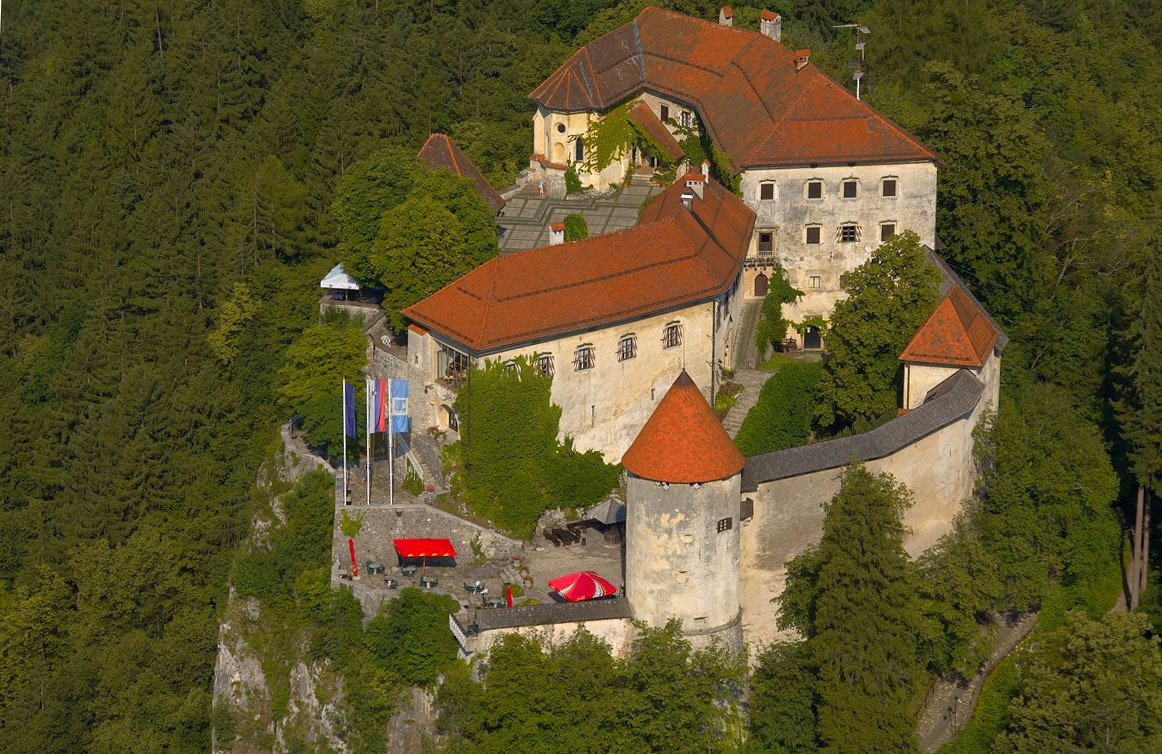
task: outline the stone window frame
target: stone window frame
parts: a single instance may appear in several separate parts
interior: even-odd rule
[[[567,128],[564,123],[556,123],[556,129],[557,133],[562,134],[566,133]]]
[[[758,190],[758,201],[774,201],[776,198],[776,182],[772,180],[764,180],[759,183]],[[764,191],[769,189],[770,196],[764,196]]]
[[[841,186],[840,197],[845,200],[854,200],[859,198],[859,179],[852,177],[841,180]],[[849,197],[848,190],[850,186],[852,193]]]
[[[881,221],[879,224],[880,231],[879,236],[879,240],[881,243],[896,235],[898,224],[893,219],[888,221]],[[885,235],[885,230],[891,228],[890,232]]]
[[[855,222],[845,222],[840,225],[837,232],[836,240],[841,243],[859,243],[862,239],[862,233],[860,225]]]
[[[689,128],[693,126],[693,119],[691,111],[684,108],[680,110],[680,125],[684,128]]]
[[[822,236],[821,229],[823,227],[819,224],[812,223],[814,224],[809,224],[804,227],[804,244],[811,245],[817,245],[821,244]],[[812,229],[816,232],[814,241],[811,240],[811,233]]]
[[[826,196],[824,179],[818,178],[811,178],[804,181],[804,198],[809,201],[822,201]],[[811,197],[811,189],[814,185],[819,187],[819,196],[815,197]]]
[[[674,321],[666,324],[663,330],[661,341],[664,350],[674,348],[681,346],[683,342],[682,323],[679,321]]]
[[[808,275],[808,286],[807,286],[809,290],[821,290],[821,275]]]
[[[620,337],[618,342],[617,361],[622,362],[636,358],[637,354],[637,343],[636,334],[630,333]]]
[[[576,137],[573,152],[574,162],[580,163],[585,160],[585,150],[584,143],[581,137]]]
[[[756,231],[756,252],[757,256],[765,258],[774,256],[774,252],[775,234],[774,229],[760,229]],[[764,235],[768,236],[768,240],[769,248],[763,250],[763,242],[762,238]]]
[[[591,344],[584,344],[576,348],[574,353],[573,362],[574,371],[588,371],[594,369],[596,361],[595,356],[595,347]]]
[[[669,110],[670,109],[668,104],[659,104],[659,118],[663,123],[669,120],[670,115]]]
[[[880,181],[880,196],[883,198],[895,199],[899,197],[899,180],[898,176],[891,175],[893,176],[884,176]],[[891,194],[886,193],[886,187],[889,182],[893,185],[893,193]]]
[[[534,354],[534,371],[539,376],[552,378],[555,374],[554,360],[552,353],[545,353],[541,354]]]

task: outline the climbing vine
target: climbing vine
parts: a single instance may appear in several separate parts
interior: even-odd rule
[[[654,139],[629,118],[629,111],[641,101],[630,100],[607,113],[604,117],[591,123],[585,135],[581,137],[587,157],[584,164],[587,172],[600,172],[637,146],[654,154],[667,166],[671,164],[665,157],[666,152]]]

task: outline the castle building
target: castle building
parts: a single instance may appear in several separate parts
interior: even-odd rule
[[[458,430],[454,401],[461,391],[470,390],[472,366],[481,359],[505,362],[523,356],[531,359],[538,370],[553,377],[551,399],[562,408],[561,432],[583,450],[598,449],[611,461],[618,460],[679,372],[685,369],[704,396],[712,398],[720,369],[733,367],[740,309],[742,269],[755,219],[754,211],[725,188],[699,174],[690,174],[658,196],[643,212],[636,226],[614,233],[494,258],[402,312],[411,321],[406,366],[415,386],[409,408],[417,425]]]
[[[776,263],[786,270],[791,284],[806,294],[783,313],[792,321],[829,316],[842,293],[839,276],[867,260],[875,246],[895,233],[912,229],[929,248],[935,248],[937,157],[912,135],[855,97],[852,93],[809,63],[810,51],[789,49],[781,44],[781,17],[765,11],[758,33],[734,28],[731,10],[723,8],[717,24],[649,6],[631,22],[585,45],[529,94],[534,101],[532,173],[563,189],[564,170],[573,165],[583,184],[601,190],[620,183],[628,170],[652,167],[656,157],[635,147],[601,170],[588,170],[583,135],[613,109],[636,100],[629,113],[655,144],[667,143],[671,152],[681,138],[705,132],[727,163],[718,167],[739,177],[742,198],[757,215],[746,257],[743,287],[746,296],[763,297]],[[803,332],[807,347],[818,347],[818,333]],[[658,138],[659,127],[676,138],[670,141]]]

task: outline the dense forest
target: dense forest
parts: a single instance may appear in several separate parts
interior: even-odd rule
[[[294,363],[299,335],[317,322],[317,282],[345,248],[341,179],[390,147],[414,152],[433,130],[450,133],[496,186],[507,184],[528,158],[531,88],[580,45],[632,18],[645,3],[607,0],[428,0],[215,0],[10,2],[0,28],[0,749],[6,752],[203,752],[210,749],[210,691],[218,622],[255,506],[252,488],[279,424],[288,418],[286,365]],[[920,656],[885,656],[899,670],[860,690],[867,707],[843,707],[818,660],[828,643],[856,640],[808,618],[835,609],[821,588],[829,540],[799,565],[798,608],[784,614],[803,629],[805,645],[762,657],[749,745],[758,751],[890,751],[908,737],[868,749],[835,733],[836,723],[885,712],[896,721],[927,673],[970,666],[976,611],[1040,608],[1049,623],[1037,654],[982,713],[992,726],[968,731],[962,751],[1034,751],[1091,744],[1101,721],[1053,727],[1092,709],[1068,684],[1089,672],[1105,683],[1121,724],[1142,734],[1109,751],[1157,751],[1157,729],[1129,714],[1158,709],[1157,649],[1136,617],[1105,620],[1122,559],[1113,511],[1131,521],[1134,488],[1157,490],[1162,467],[1162,310],[1155,299],[1162,277],[1162,59],[1162,11],[1153,0],[773,0],[786,19],[783,38],[841,81],[850,82],[854,37],[832,26],[858,20],[870,27],[862,95],[915,133],[942,157],[938,225],[947,258],[1014,340],[1005,353],[1005,397],[990,439],[995,483],[941,560],[919,564],[925,583],[946,585],[938,596],[920,589],[892,626],[929,631]],[[557,700],[571,698],[569,664],[594,655],[584,639],[543,659],[508,645],[494,664],[514,690],[530,672],[558,668],[538,691],[543,704],[499,707],[503,687],[452,677],[442,707],[451,740],[482,751],[505,748],[498,732],[516,725],[535,734]],[[602,699],[658,700],[671,679],[701,735],[722,723],[712,702],[721,686],[698,674],[645,676],[675,666],[647,653],[612,669]],[[663,633],[644,645],[698,669],[712,664]],[[1104,663],[1132,667],[1143,680],[1132,695],[1100,672]],[[875,480],[855,480],[885,500],[885,530],[904,501]],[[646,732],[625,746],[670,752],[668,731]],[[716,4],[680,0],[655,3],[712,20]],[[982,548],[999,564],[995,584],[971,567]],[[1141,601],[1156,629],[1162,612],[1153,581]],[[736,25],[756,27],[759,8],[735,6]],[[277,595],[296,576],[274,562]],[[492,708],[497,720],[483,722],[471,711]],[[377,652],[370,654],[390,667],[396,650]],[[897,562],[898,580],[921,577]]]

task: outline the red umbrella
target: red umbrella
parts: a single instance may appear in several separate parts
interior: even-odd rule
[[[615,594],[617,589],[610,583],[591,571],[582,571],[548,581],[549,587],[555,591],[562,597],[571,602],[578,602]]]

